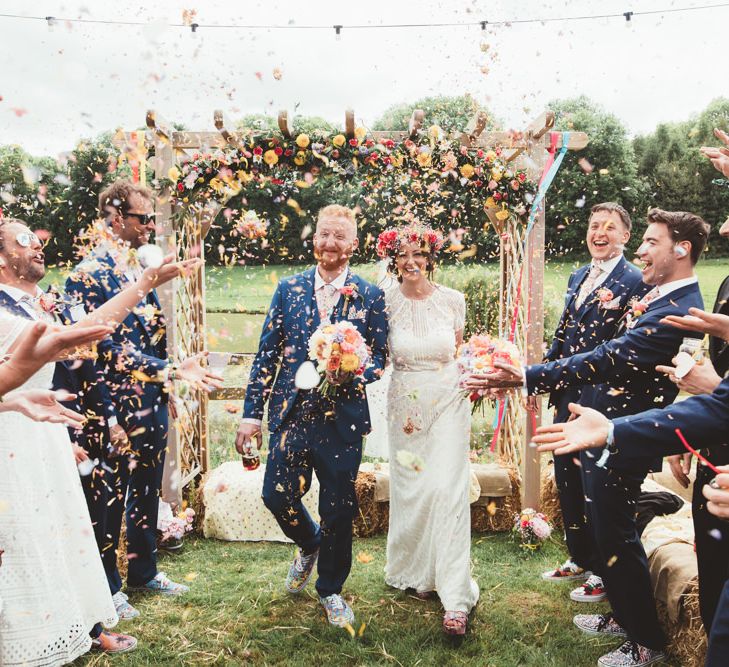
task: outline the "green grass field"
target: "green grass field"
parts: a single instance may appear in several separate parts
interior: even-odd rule
[[[563,546],[557,542],[548,543],[540,553],[525,557],[506,534],[474,535],[472,551],[473,574],[480,586],[481,598],[473,614],[469,633],[459,644],[441,635],[441,609],[438,601],[424,601],[384,585],[385,537],[355,539],[353,568],[344,592],[356,613],[355,631],[362,629],[362,637],[352,638],[346,631],[327,626],[311,587],[298,597],[285,594],[282,585],[293,547],[279,544],[225,543],[212,540],[188,539],[181,554],[162,558],[161,567],[171,576],[192,586],[189,594],[173,600],[135,594],[129,597],[143,616],[120,627],[138,636],[141,646],[133,653],[111,657],[99,656],[81,661],[89,666],[204,665],[284,665],[293,667],[390,665],[399,667],[469,665],[484,667],[581,667],[595,664],[598,657],[617,646],[619,641],[585,637],[572,624],[572,615],[585,611],[585,606],[568,600],[569,584],[544,583],[538,575],[563,557]],[[590,611],[605,611],[605,603],[589,606]]]

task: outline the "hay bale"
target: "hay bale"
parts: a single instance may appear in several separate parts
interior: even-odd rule
[[[545,514],[551,523],[554,529],[559,531],[563,529],[563,523],[559,497],[554,474],[554,465],[552,461],[542,470],[540,489],[540,511]]]
[[[358,537],[366,537],[386,532],[389,524],[389,502],[377,502],[375,498],[376,476],[371,472],[360,471],[355,482],[355,488],[359,509],[353,525],[353,534]]]
[[[668,644],[666,650],[669,656],[675,659],[683,667],[700,667],[704,665],[707,647],[707,640],[705,631],[701,620],[698,597],[698,580],[692,580],[682,598],[681,609],[678,622],[672,621],[669,616],[666,605],[660,601],[656,601],[659,620],[668,638]]]
[[[492,498],[486,506],[471,506],[471,526],[472,532],[506,532],[512,529],[514,522],[514,515],[521,511],[521,496],[520,477],[517,469],[510,467],[508,469],[512,491],[511,495],[497,498]]]

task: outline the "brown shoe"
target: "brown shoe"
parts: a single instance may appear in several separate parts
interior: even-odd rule
[[[92,640],[92,645],[91,650],[113,654],[128,652],[134,650],[137,646],[137,639],[131,636],[104,630],[98,637]]]

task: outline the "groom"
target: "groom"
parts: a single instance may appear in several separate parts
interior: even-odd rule
[[[268,403],[269,452],[262,493],[265,506],[274,514],[284,534],[299,546],[285,584],[290,593],[300,593],[308,582],[318,558],[317,592],[330,624],[342,627],[355,621],[353,612],[340,593],[351,568],[352,524],[357,508],[354,484],[362,454],[362,438],[371,428],[364,385],[378,378],[385,365],[388,328],[383,291],[351,273],[348,263],[358,245],[356,223],[353,211],[340,205],[328,205],[319,212],[313,243],[317,266],[279,282],[262,329],[258,353],[252,366],[244,407],[244,417],[237,432],[236,448],[242,455],[253,439],[261,448],[264,405]],[[322,322],[348,320],[358,328],[371,352],[371,363],[362,377],[328,373],[327,380],[337,389],[333,399],[325,397],[316,389],[299,391],[294,383],[297,370],[308,357],[308,340]],[[321,526],[312,519],[300,500],[310,487],[313,469],[320,483],[319,511]]]

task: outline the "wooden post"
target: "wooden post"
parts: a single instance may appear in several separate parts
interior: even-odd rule
[[[155,151],[154,164],[155,178],[159,180],[167,178],[168,170],[176,164],[171,133],[168,126],[158,118],[154,111],[150,110],[147,114],[146,122],[151,131],[152,139]],[[171,423],[168,434],[167,449],[162,486],[162,497],[168,502],[179,505],[182,499],[182,489],[179,483],[180,475],[180,449],[177,431]],[[169,190],[163,189],[158,194],[156,205],[156,244],[162,248],[165,254],[176,253],[176,236],[171,217],[172,211]],[[158,288],[157,293],[166,319],[167,349],[168,356],[172,356],[176,345],[178,334],[178,326],[174,303],[174,295],[177,288],[178,278]]]

